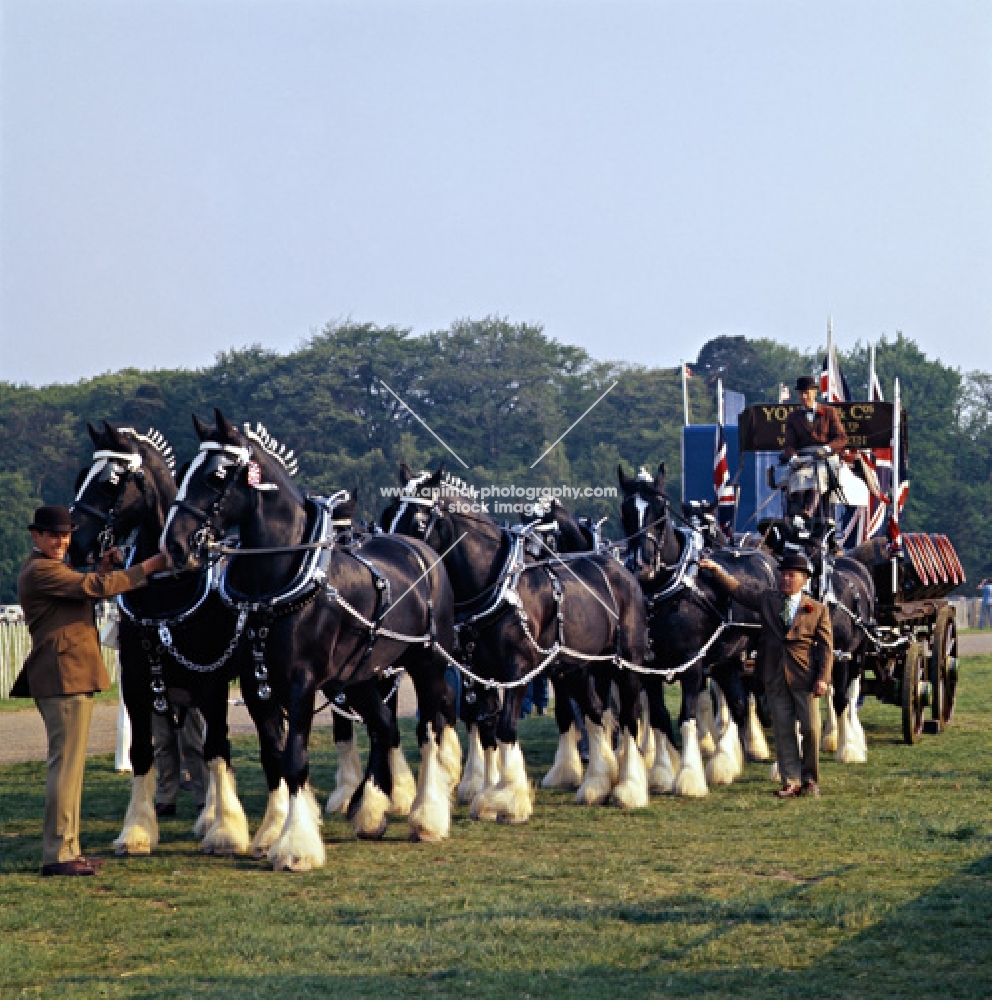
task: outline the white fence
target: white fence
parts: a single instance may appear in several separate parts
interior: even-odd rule
[[[7,699],[11,688],[31,647],[29,632],[20,615],[7,607],[0,623],[0,699]],[[116,683],[118,674],[117,649],[105,645],[100,648],[112,682]],[[99,616],[97,622],[102,635],[107,619]]]
[[[980,624],[981,598],[955,598],[948,599],[956,610],[956,620],[959,629],[970,628],[978,628]]]

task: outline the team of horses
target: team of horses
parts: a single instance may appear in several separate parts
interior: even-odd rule
[[[574,517],[558,503],[545,504],[524,524],[506,528],[478,509],[469,486],[443,472],[400,471],[401,487],[372,531],[355,527],[353,495],[310,496],[295,484],[296,458],[260,425],[238,427],[216,409],[212,424],[193,417],[200,448],[177,478],[171,448],[160,433],[110,425],[89,429],[95,452],[77,482],[71,560],[82,567],[117,546],[137,561],[160,549],[170,555],[174,570],[118,601],[121,693],[132,724],[132,790],[117,852],[144,855],[157,847],[151,720],[153,713],[175,716],[193,703],[203,711],[210,782],[206,805],[193,828],[205,852],[251,853],[281,870],[305,870],[325,864],[320,807],[310,789],[308,743],[318,697],[334,711],[339,773],[325,810],[346,813],[357,837],[381,838],[391,815],[406,817],[411,839],[433,841],[449,837],[454,801],[466,803],[472,818],[522,824],[532,815],[534,796],[517,733],[526,685],[546,673],[554,686],[559,745],[542,787],[574,789],[578,804],[642,808],[653,792],[698,796],[741,775],[745,758],[769,759],[758,716],[761,692],[753,674],[756,621],[696,572],[703,551],[743,582],[774,586],[776,546],[766,537],[745,545],[726,544],[698,512],[674,508],[665,491],[665,469],[630,477],[620,467],[622,544],[612,547],[598,538],[598,526]],[[831,560],[828,597],[836,645],[833,745],[842,761],[865,760],[864,736],[855,714],[866,633],[858,625],[873,613],[871,578],[853,559]],[[269,800],[254,838],[238,798],[228,735],[228,689],[236,678],[257,731]],[[395,691],[404,671],[416,690],[420,769],[415,780],[400,747]],[[678,682],[682,692],[677,734],[665,703],[665,685]],[[368,760],[362,768],[353,729],[359,721],[368,731]],[[456,729],[459,714],[468,732],[465,762]]]

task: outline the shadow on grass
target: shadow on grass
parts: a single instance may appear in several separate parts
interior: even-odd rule
[[[498,998],[557,997],[575,1000],[597,997],[687,997],[697,1000],[716,997],[869,998],[968,998],[989,996],[992,991],[992,856],[986,856],[849,939],[807,967],[788,970],[740,966],[723,969],[677,970],[665,967],[689,955],[646,955],[640,970],[583,964],[579,958],[570,968],[526,973],[455,965],[420,976],[294,974],[290,968],[261,975],[200,978],[175,972],[160,977],[144,972],[111,980],[99,977],[67,977],[58,983],[58,995],[72,998],[96,995],[139,998],[234,997],[243,1000],[259,997],[334,997],[338,1000],[365,998]],[[692,905],[676,916],[693,923]],[[735,915],[754,920],[755,912]],[[700,946],[697,938],[685,951]]]

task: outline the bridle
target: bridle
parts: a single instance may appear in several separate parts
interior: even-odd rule
[[[187,546],[198,558],[219,535],[217,522],[231,487],[251,461],[252,454],[250,446],[204,441],[200,446],[197,456],[186,472],[178,493],[172,501],[162,534],[163,541],[168,532],[175,513],[181,511],[191,516],[200,525],[187,537]],[[205,479],[205,485],[216,494],[208,509],[204,511],[188,502],[185,497],[187,484],[198,467],[210,458],[211,452],[232,459],[228,465],[220,465],[209,474],[216,479],[223,479],[223,483],[217,488]],[[228,469],[233,469],[233,474],[228,474]]]
[[[102,558],[116,543],[118,535],[117,523],[128,484],[133,480],[141,492],[145,492],[145,473],[142,467],[142,456],[137,453],[100,450],[94,453],[91,467],[78,490],[70,511],[74,513],[79,511],[96,520],[103,525],[96,538],[99,547],[98,558]],[[96,480],[117,487],[113,502],[106,511],[81,500],[89,485]]]
[[[638,515],[638,523],[636,532],[627,535],[628,553],[625,560],[625,567],[632,572],[636,572],[635,558],[637,549],[630,544],[640,535],[641,540],[637,547],[643,552],[649,540],[652,545],[650,560],[646,560],[648,573],[653,580],[662,570],[671,573],[677,568],[677,564],[668,565],[663,561],[662,550],[663,542],[653,533],[657,526],[668,521],[671,511],[669,498],[662,493],[653,493],[661,503],[661,514],[648,523],[644,522],[650,510],[650,501],[643,497],[641,490],[637,490],[627,498],[635,503]]]

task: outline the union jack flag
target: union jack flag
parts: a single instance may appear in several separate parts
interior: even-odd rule
[[[735,491],[731,481],[729,466],[727,459],[727,449],[723,425],[718,423],[716,429],[713,476],[714,488],[718,505],[718,517],[721,525],[728,528],[732,523],[736,497]]]

